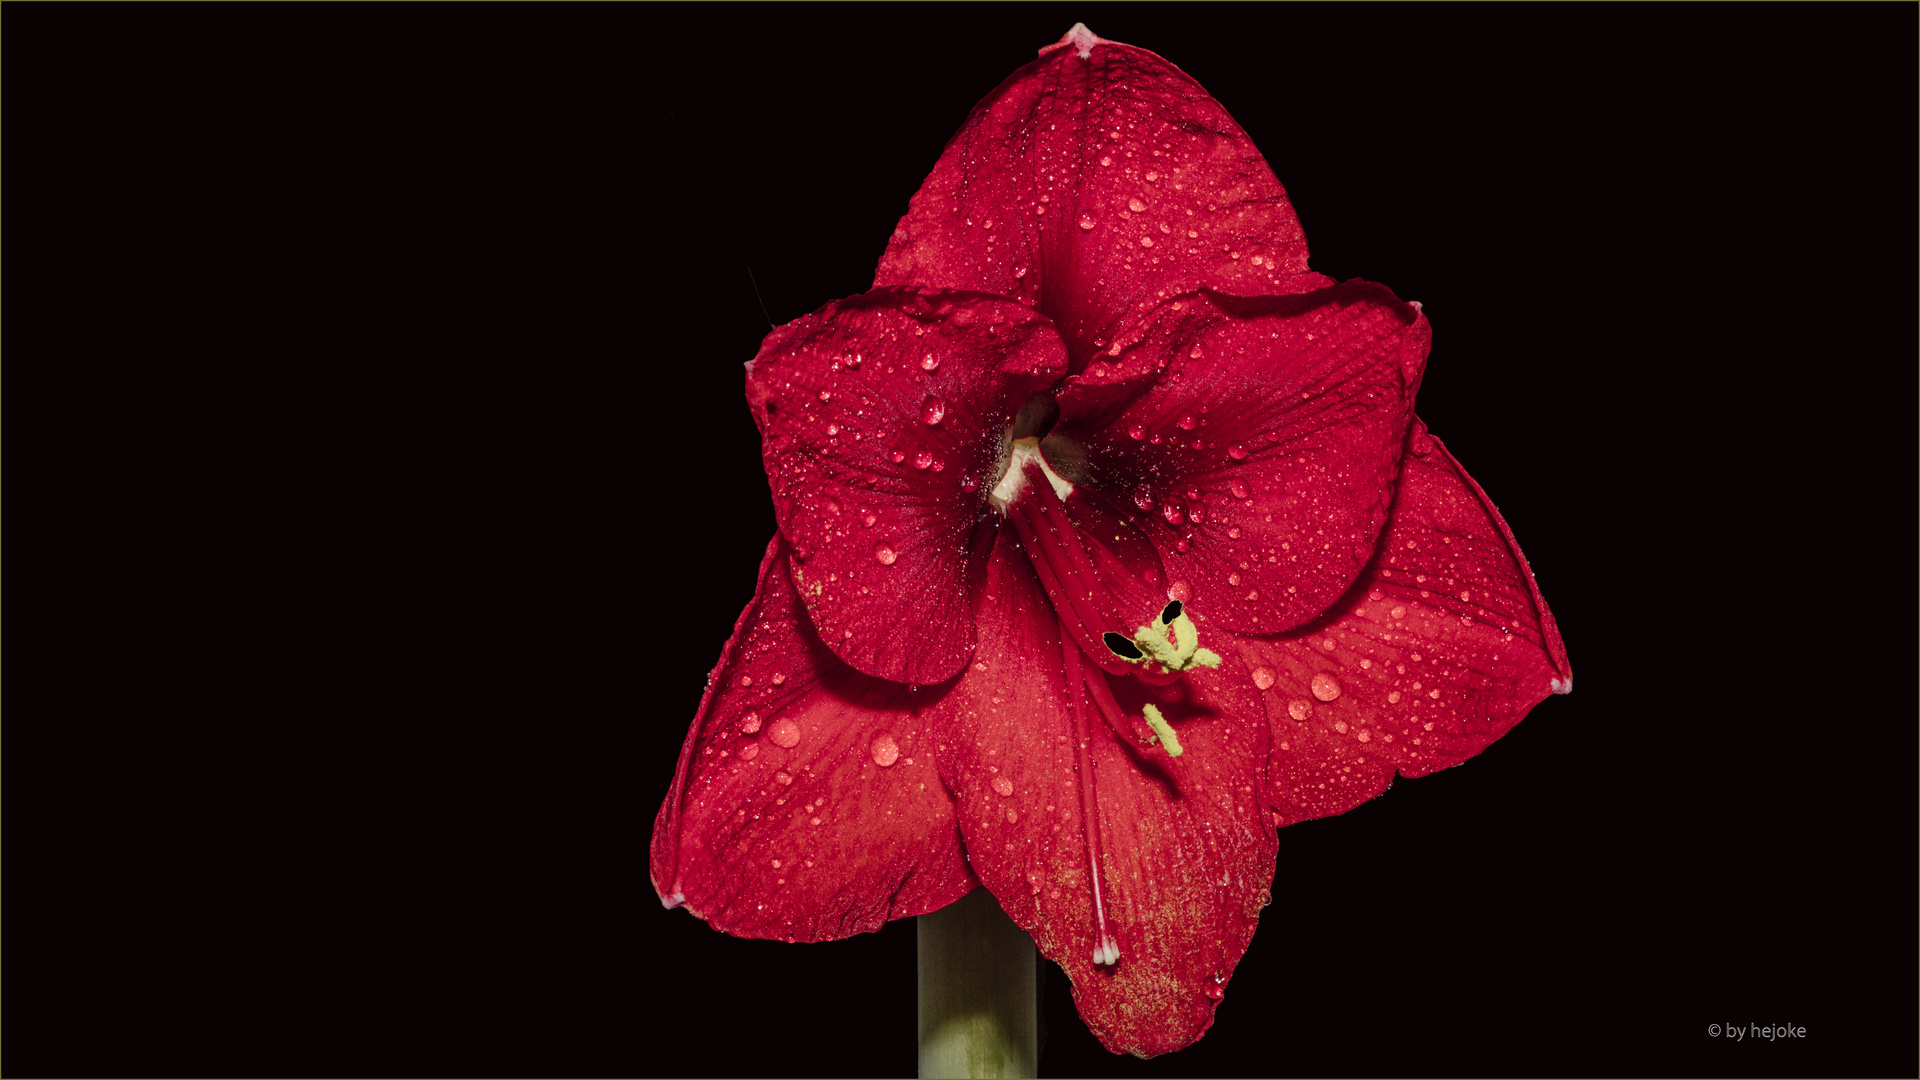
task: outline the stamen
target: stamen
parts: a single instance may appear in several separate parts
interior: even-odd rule
[[[1182,755],[1183,749],[1174,731],[1154,704],[1148,703],[1143,706],[1143,715],[1145,720],[1165,747],[1170,757],[1178,757]]]
[[[1119,958],[1119,949],[1106,921],[1101,873],[1102,855],[1101,835],[1097,812],[1097,801],[1090,751],[1090,734],[1085,713],[1083,686],[1088,674],[1083,667],[1081,650],[1062,627],[1061,640],[1067,688],[1074,725],[1076,748],[1076,768],[1090,868],[1090,882],[1093,899],[1096,941],[1092,956],[1094,964],[1115,964]]]

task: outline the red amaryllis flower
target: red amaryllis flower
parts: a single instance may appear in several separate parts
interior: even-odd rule
[[[982,101],[950,144],[894,233],[871,292],[832,304],[771,334],[746,374],[780,529],[761,563],[757,593],[722,652],[653,834],[650,871],[662,898],[735,935],[804,941],[840,938],[943,907],[982,883],[1071,979],[1082,1015],[1109,1049],[1147,1056],[1183,1047],[1203,1034],[1270,895],[1278,826],[1346,811],[1389,785],[1472,757],[1571,679],[1564,648],[1512,535],[1487,498],[1412,412],[1430,340],[1424,316],[1379,285],[1317,276],[1285,193],[1245,135],[1197,84],[1158,56],[1075,29]]]

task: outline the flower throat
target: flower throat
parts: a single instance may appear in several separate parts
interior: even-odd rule
[[[1068,519],[1065,503],[1075,488],[1048,464],[1036,434],[1013,438],[1005,471],[987,499],[1014,527],[1055,611],[1076,744],[1075,770],[1088,853],[1095,922],[1094,964],[1113,965],[1121,953],[1107,920],[1102,874],[1103,851],[1085,702],[1090,699],[1113,732],[1143,752],[1162,748],[1171,759],[1184,754],[1177,734],[1154,704],[1144,704],[1140,723],[1129,720],[1114,695],[1109,679],[1133,677],[1150,686],[1168,686],[1191,667],[1219,667],[1220,656],[1198,646],[1196,625],[1176,600],[1127,635],[1119,601],[1104,584],[1086,545],[1099,542],[1076,529]]]

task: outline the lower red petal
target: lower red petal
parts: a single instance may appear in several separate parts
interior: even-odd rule
[[[1279,825],[1339,814],[1383,792],[1396,774],[1413,778],[1460,763],[1501,737],[1544,698],[1571,688],[1570,669],[1556,627],[1503,520],[1446,449],[1417,426],[1388,525],[1377,553],[1352,590],[1321,621],[1276,639],[1241,638],[1237,649],[1262,689],[1274,736],[1267,791]]]
[[[1070,977],[1082,1016],[1110,1050],[1149,1056],[1188,1046],[1208,1028],[1227,981],[1251,939],[1274,872],[1275,836],[1260,804],[1261,769],[1267,753],[1268,727],[1247,671],[1230,658],[1220,671],[1197,670],[1173,686],[1150,690],[1129,679],[1115,680],[1121,706],[1136,718],[1149,692],[1178,732],[1186,753],[1176,760],[1122,743],[1084,700],[1102,833],[1105,910],[1121,953],[1117,965],[1095,965],[1096,935],[1085,829],[1075,771],[1074,730],[1054,614],[1029,565],[1004,529],[975,594],[979,647],[969,671],[932,712],[940,730],[942,776],[958,798],[960,822],[973,868],[1011,916]]]
[[[652,881],[667,906],[683,906],[718,929],[746,937],[818,942],[876,930],[888,920],[939,910],[976,886],[960,845],[954,802],[938,780],[927,713],[934,694],[860,675],[839,661],[818,640],[792,587],[782,542],[776,537],[763,560],[757,593],[729,640],[683,750],[671,790],[655,824],[651,848]]]

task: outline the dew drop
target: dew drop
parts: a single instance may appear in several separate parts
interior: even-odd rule
[[[1162,505],[1161,510],[1162,515],[1169,524],[1176,526],[1182,524],[1184,519],[1181,509],[1175,504],[1170,502]]]
[[[890,767],[898,759],[900,752],[898,744],[890,734],[882,733],[873,739],[870,745],[870,752],[873,760],[880,767]]]
[[[928,395],[922,403],[921,414],[923,422],[929,425],[939,425],[943,420],[946,413],[946,403],[937,396]]]
[[[782,748],[790,748],[797,744],[801,736],[801,730],[798,725],[788,719],[781,719],[773,723],[768,730],[768,738],[776,745]]]
[[[1252,681],[1257,688],[1263,691],[1269,689],[1275,681],[1275,673],[1269,668],[1263,666],[1255,669],[1252,673]]]
[[[757,754],[759,749],[757,742],[747,742],[745,745],[741,746],[737,752],[739,758],[743,761],[752,761]]]
[[[1341,688],[1337,680],[1324,671],[1314,675],[1310,684],[1310,689],[1314,697],[1323,702],[1330,702],[1338,698],[1341,692]]]
[[[1335,722],[1333,726],[1336,732],[1340,734],[1346,734],[1349,729],[1349,725],[1343,720]]]
[[[1143,511],[1151,511],[1155,505],[1150,486],[1146,484],[1141,484],[1136,487],[1133,498],[1137,508]]]
[[[1009,780],[1003,776],[993,778],[991,785],[994,791],[1003,797],[1011,796],[1013,792],[1013,786]]]
[[[977,490],[979,486],[979,481],[970,473],[963,473],[960,480],[959,485],[963,492],[971,493]]]
[[[924,355],[920,363],[923,370],[930,372],[936,370],[940,365],[941,359],[933,353],[929,352]]]
[[[1241,530],[1237,525],[1228,529],[1228,534],[1229,538],[1236,539],[1240,538],[1241,534]]]
[[[1230,490],[1233,496],[1237,499],[1246,499],[1250,497],[1250,486],[1244,481],[1235,479],[1230,485]]]
[[[1403,619],[1407,613],[1407,609],[1403,606],[1396,605],[1389,613],[1392,618],[1397,619]]]
[[[1147,433],[1143,424],[1135,423],[1129,429],[1129,436],[1136,441],[1145,439]]]
[[[791,775],[784,772],[778,772],[775,777],[776,781],[783,785],[790,785],[793,779]]]
[[[929,451],[923,450],[917,453],[913,462],[913,467],[918,470],[925,470],[929,468],[933,461],[933,456]]]
[[[1193,523],[1200,524],[1204,522],[1206,514],[1204,504],[1195,501],[1188,509],[1189,516]]]
[[[1304,721],[1312,715],[1313,709],[1312,703],[1305,699],[1294,699],[1289,702],[1287,707],[1289,716],[1296,721]]]
[[[878,516],[870,512],[864,515],[862,519],[863,526],[870,528],[876,524]]]
[[[1178,426],[1184,430],[1193,430],[1197,423],[1196,418],[1192,414],[1187,414],[1180,417],[1178,421]]]
[[[1006,820],[1008,824],[1013,824],[1017,822],[1018,817],[1017,813],[1014,809],[1010,808],[1006,810]]]
[[[1183,579],[1170,584],[1167,590],[1167,596],[1169,600],[1185,603],[1191,599],[1192,591],[1189,583]]]
[[[1156,171],[1150,171],[1145,174],[1145,179],[1150,182],[1156,182],[1159,177],[1159,173]]]
[[[1137,197],[1129,199],[1129,209],[1135,213],[1143,213],[1147,208],[1145,202]]]
[[[1082,215],[1079,220],[1078,224],[1084,230],[1091,230],[1095,228],[1095,222],[1091,215]]]
[[[1111,166],[1114,160],[1108,155],[1103,155],[1099,160],[1100,165],[1105,166]]]
[[[897,558],[897,554],[887,543],[881,543],[875,547],[875,558],[883,565],[889,566],[894,564]]]
[[[888,455],[890,461],[897,464],[905,461],[906,455],[904,451],[896,448],[890,451]]]
[[[743,734],[754,734],[760,730],[761,722],[757,713],[749,713],[741,723],[740,729]]]
[[[1229,457],[1235,460],[1243,460],[1249,455],[1243,445],[1229,445],[1228,452]]]
[[[829,437],[833,437],[839,435],[840,429],[837,424],[829,423],[827,426],[826,431]]]
[[[1389,704],[1397,704],[1400,700],[1402,695],[1398,690],[1389,692],[1387,696],[1387,700]]]

